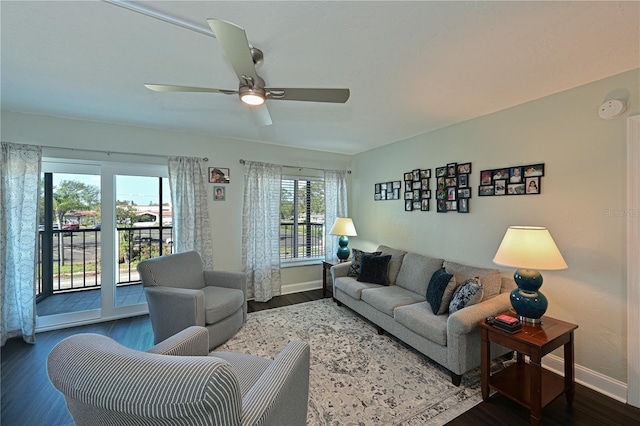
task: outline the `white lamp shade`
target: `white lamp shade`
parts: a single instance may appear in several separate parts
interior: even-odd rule
[[[357,236],[357,233],[355,227],[351,218],[338,217],[334,223],[330,231],[330,235],[347,236]]]
[[[567,269],[568,267],[547,228],[541,227],[517,226],[511,226],[507,230],[493,260],[493,262],[499,265],[524,269],[549,270],[556,270]]]

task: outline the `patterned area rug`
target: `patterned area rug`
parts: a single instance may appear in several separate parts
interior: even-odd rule
[[[454,387],[446,370],[390,335],[379,336],[373,325],[346,307],[339,307],[329,298],[280,308],[250,313],[246,324],[236,336],[216,350],[243,353],[272,358],[291,340],[303,340],[311,345],[310,394],[308,416],[308,425],[442,425],[480,402],[480,369],[464,374],[461,387]]]

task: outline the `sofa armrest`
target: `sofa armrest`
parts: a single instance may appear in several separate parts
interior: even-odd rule
[[[205,326],[204,297],[204,293],[200,290],[186,289],[167,287],[145,287],[144,289],[149,309],[151,322],[154,333],[154,343],[158,343],[191,326]]]
[[[306,425],[308,402],[310,363],[310,348],[308,343],[300,341],[292,341],[287,344],[244,397],[242,411],[242,425],[251,425]]]
[[[466,334],[476,329],[479,321],[491,316],[495,316],[508,310],[511,306],[509,297],[510,293],[501,293],[492,298],[462,309],[451,314],[447,321],[447,333],[449,336]]]
[[[165,355],[178,356],[208,356],[209,336],[208,330],[204,327],[192,326],[164,340],[145,352]]]
[[[349,267],[351,266],[351,262],[343,262],[345,263],[340,263],[331,267],[330,269],[331,277],[334,282],[336,278],[340,277],[344,277],[348,276]]]

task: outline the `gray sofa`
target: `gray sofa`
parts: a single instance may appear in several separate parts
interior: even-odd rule
[[[481,338],[477,322],[489,316],[494,316],[511,308],[509,293],[515,286],[514,278],[502,276],[499,270],[474,267],[395,249],[381,245],[376,251],[391,256],[387,269],[389,285],[358,281],[358,277],[349,276],[350,262],[331,267],[334,297],[338,304],[344,304],[376,325],[380,334],[386,331],[430,358],[450,371],[453,384],[460,385],[462,374],[481,365]],[[479,277],[484,290],[480,301],[450,314],[446,312],[436,316],[426,296],[432,274],[444,267],[447,273],[454,275],[455,284],[450,280],[449,297],[452,291],[451,285],[458,285],[471,278]],[[496,357],[509,353],[509,349],[492,343],[491,354]]]
[[[309,344],[299,341],[290,341],[273,360],[245,354],[218,352],[208,353],[209,334],[206,328],[193,325],[144,352],[126,348],[108,337],[95,334],[77,334],[64,339],[53,348],[47,359],[47,372],[52,383],[64,396],[75,425],[244,425],[278,426],[283,425],[305,425],[307,420],[310,356]]]

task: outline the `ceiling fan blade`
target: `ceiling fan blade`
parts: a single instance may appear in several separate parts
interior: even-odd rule
[[[336,103],[344,103],[349,99],[350,93],[350,89],[329,89],[321,88],[317,89],[309,88],[265,88],[267,95],[267,99],[276,100],[287,100]]]
[[[251,77],[254,83],[260,82],[253,60],[247,36],[244,29],[234,24],[224,21],[213,19],[206,19],[219,42],[227,58],[234,70],[240,82],[244,84],[244,77]]]
[[[151,90],[159,92],[195,92],[216,93],[220,93],[228,95],[234,94],[238,94],[238,91],[234,90],[218,89],[197,87],[187,86],[174,85],[154,84],[144,84],[145,87]]]
[[[256,125],[261,126],[268,126],[273,124],[271,117],[266,105],[263,105],[258,107],[249,107],[253,118]]]

